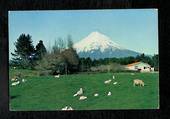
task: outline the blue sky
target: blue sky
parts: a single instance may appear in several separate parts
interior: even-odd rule
[[[102,33],[111,38],[113,41],[126,48],[143,53],[152,55],[158,53],[158,11],[155,9],[121,9],[119,10],[65,10],[43,11],[9,11],[9,54],[14,51],[14,44],[21,33],[29,34],[32,36],[33,44],[36,45],[39,40],[43,40],[45,45],[47,49],[53,45],[55,39],[61,38],[66,39],[68,35],[71,35],[74,43],[84,38],[93,31],[97,31]]]

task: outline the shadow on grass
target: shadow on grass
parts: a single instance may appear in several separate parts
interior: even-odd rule
[[[10,98],[11,100],[16,98],[20,97],[20,95],[16,95],[14,96],[10,96]]]

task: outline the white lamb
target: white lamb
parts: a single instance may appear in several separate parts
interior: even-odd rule
[[[67,110],[67,106],[63,108],[61,109],[63,110]]]
[[[55,78],[59,78],[60,76],[60,74],[54,76]]]
[[[25,82],[27,80],[23,79],[22,78],[22,82]]]
[[[109,91],[107,95],[110,96],[111,96],[111,92]]]
[[[113,80],[110,79],[103,82],[106,84],[108,84]]]
[[[97,93],[95,93],[94,96],[96,97],[100,94]]]
[[[79,100],[84,100],[88,97],[85,96],[80,96]]]
[[[18,81],[17,82],[13,82],[12,85],[13,86],[17,85],[21,82]]]
[[[17,81],[19,79],[15,78],[12,78],[11,81]]]
[[[116,82],[112,83],[115,85],[118,83]]]
[[[83,89],[81,87],[79,91],[76,91],[78,92],[73,95],[74,97],[80,95],[84,94],[83,93]]]
[[[115,78],[114,74],[112,78],[115,79]]]
[[[65,106],[67,107],[62,108],[62,110],[73,110],[73,108],[71,107]]]

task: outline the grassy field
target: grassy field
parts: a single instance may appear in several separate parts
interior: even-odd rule
[[[131,75],[130,73],[115,73],[115,79],[111,84],[106,85],[104,82],[105,80],[112,79],[112,73],[85,74],[63,75],[58,79],[57,79],[52,76],[38,76],[36,72],[37,71],[25,70],[10,69],[10,80],[13,75],[18,72],[22,72],[22,73],[27,81],[16,86],[11,86],[11,81],[9,81],[10,89],[10,109],[13,110],[59,110],[66,106],[71,106],[75,110],[92,110],[101,109],[99,110],[107,109],[111,110],[112,109],[157,109],[159,106],[159,98],[158,94],[159,82],[159,73],[135,73],[135,75]],[[84,95],[88,97],[86,100],[80,101],[78,97],[73,97],[74,93],[75,93],[82,87],[84,91]],[[136,78],[142,79],[146,85],[143,87],[138,87],[140,86],[133,87],[133,79]],[[111,96],[106,96],[109,91],[113,92]],[[97,97],[93,97],[94,93],[98,93],[100,95]],[[118,82],[116,85],[112,85],[115,80]]]

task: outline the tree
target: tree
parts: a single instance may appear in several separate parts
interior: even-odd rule
[[[86,63],[88,70],[89,70],[92,65],[92,61],[90,57],[86,58]]]
[[[159,56],[160,55],[156,54],[152,57],[153,65],[155,70],[159,70]]]
[[[55,40],[54,44],[52,48],[52,53],[57,54],[61,53],[60,52],[60,49],[59,49],[57,41]]]
[[[77,71],[78,71],[79,67],[79,58],[75,50],[71,48],[72,49],[67,49],[60,54],[64,57],[64,59],[66,74],[69,73],[67,72],[73,73]]]
[[[82,71],[86,70],[85,63],[85,58],[80,58],[79,60],[79,64],[80,68],[79,66],[80,69],[78,70]]]
[[[73,47],[73,43],[72,39],[70,35],[68,35],[67,42],[67,49],[61,52],[61,54],[64,58],[65,67],[66,73],[67,75],[68,72],[73,73],[79,70],[79,59],[78,55],[76,51]]]
[[[62,73],[66,73],[65,74],[77,72],[79,69],[79,58],[76,51],[73,47],[73,43],[70,36],[69,38],[68,36],[68,45],[67,43],[68,48],[66,49],[65,50],[65,45],[63,40],[61,38],[56,41],[55,39],[55,43],[53,47],[53,52],[49,53],[47,53],[47,54],[41,61],[37,62],[38,66],[37,64],[36,69],[43,70],[50,70],[54,73],[53,74],[56,72],[64,74]]]
[[[63,52],[65,48],[65,44],[63,40],[61,39],[63,38],[58,38],[58,40],[55,40],[54,44],[52,48],[52,52],[55,54],[58,54],[62,52],[62,50]]]
[[[64,42],[62,38],[58,38],[58,47],[60,51],[60,52],[64,50],[65,48],[66,47]]]
[[[39,61],[37,63],[36,69],[41,70],[41,71],[44,70],[51,70],[52,72],[52,73],[56,71],[59,65],[64,62],[64,59],[61,55],[61,45],[64,50],[64,45],[62,41],[60,40],[56,41],[58,40],[55,40],[54,45],[52,47],[52,51],[50,52],[45,53],[45,56]]]
[[[40,40],[38,44],[36,46],[36,54],[37,54],[39,59],[43,59],[42,58],[47,52],[47,51],[44,45],[42,40]]]
[[[136,58],[136,61],[141,61],[149,64],[152,65],[152,60],[148,55],[147,57],[144,53],[140,55],[139,54]]]
[[[29,34],[25,35],[26,34],[21,34],[17,40],[14,44],[16,48],[14,51],[14,53],[11,53],[13,57],[12,59],[13,61],[18,63],[22,68],[25,68],[30,66],[32,67],[33,65],[31,61],[30,63],[29,57],[31,54],[35,52],[35,51],[32,41],[31,36]]]
[[[52,53],[47,55],[39,62],[38,63],[38,64],[36,68],[40,70],[51,70],[54,74],[54,72],[58,72],[62,74],[64,73],[66,74],[70,73],[74,73],[74,72],[78,71],[79,67],[78,68],[79,64],[79,59],[77,54],[75,50],[73,49],[65,49],[65,50],[58,54],[56,54]]]
[[[73,43],[72,39],[70,35],[68,35],[67,44],[68,49],[71,48],[73,48]]]

